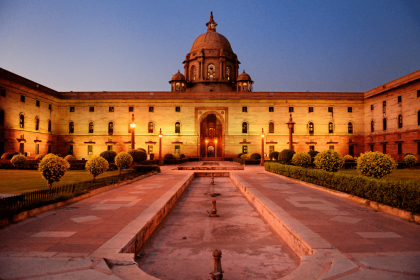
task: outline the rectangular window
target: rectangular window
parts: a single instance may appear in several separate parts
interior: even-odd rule
[[[332,150],[334,150],[334,145],[329,145],[329,149]]]
[[[333,107],[328,107],[328,112],[333,113]]]
[[[274,145],[270,145],[269,148],[269,153],[270,153],[274,152],[275,146]]]
[[[386,154],[386,144],[383,144],[383,154]]]
[[[134,107],[132,106],[129,107],[129,112],[134,112]]]
[[[180,145],[175,145],[175,147],[174,154],[178,154],[179,156],[180,152]]]
[[[48,153],[51,153],[52,151],[52,146],[50,145],[48,145]]]
[[[420,90],[417,90],[417,97],[420,97]]]
[[[294,107],[289,107],[289,111],[290,113],[294,112]]]
[[[242,112],[247,112],[247,107],[242,107]]]
[[[269,112],[274,112],[274,107],[269,107]]]
[[[314,108],[312,107],[308,107],[308,112],[310,113],[314,112]]]
[[[51,112],[52,109],[52,105],[50,103],[48,107]]]
[[[114,112],[114,107],[109,107],[109,112]]]
[[[93,153],[93,145],[88,145],[88,155],[92,155]]]
[[[348,107],[348,112],[351,113],[352,113],[352,107]]]
[[[0,89],[0,95],[3,97],[7,96],[6,95],[6,90],[4,89]]]
[[[374,105],[372,103],[371,107],[371,111],[375,110],[374,109]]]
[[[94,107],[90,106],[92,107],[89,107],[89,112],[94,112]]]
[[[73,155],[73,145],[69,145],[68,148],[68,153],[69,155]]]
[[[35,154],[38,155],[39,153],[39,144],[37,144],[39,143],[35,144]]]
[[[71,106],[73,107],[70,107],[70,112],[75,112],[75,107]]]
[[[149,107],[149,112],[154,112],[154,107]]]
[[[402,97],[400,96],[398,96],[398,103],[401,103],[402,101]]]
[[[386,101],[383,101],[383,107],[386,107]]]
[[[398,154],[401,155],[402,153],[402,143],[397,143],[398,145]]]
[[[107,145],[107,150],[109,151],[113,151],[113,145]]]
[[[181,110],[180,106],[176,106],[175,108],[175,112],[181,112]]]
[[[248,152],[248,146],[247,145],[243,145],[242,148],[242,152],[243,154],[247,154]]]
[[[21,102],[25,102],[25,96],[23,95],[21,95]]]
[[[20,143],[19,146],[19,150],[20,154],[24,154],[24,143]]]
[[[40,101],[38,100],[36,100],[36,106],[39,107],[40,107]]]
[[[310,151],[314,151],[315,150],[315,146],[314,145],[310,145],[309,148]]]
[[[350,155],[354,157],[354,146],[349,146],[349,155]]]
[[[153,145],[148,145],[148,154],[152,154],[153,152]]]
[[[372,143],[370,146],[370,151],[373,152],[374,150],[374,145]]]

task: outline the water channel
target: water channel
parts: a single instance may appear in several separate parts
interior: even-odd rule
[[[138,253],[137,262],[140,268],[148,274],[160,279],[209,279],[213,261],[211,254],[213,250],[218,249],[222,251],[222,267],[224,271],[224,279],[278,279],[290,273],[299,266],[300,261],[296,255],[265,221],[234,185],[228,177],[215,177],[214,192],[222,194],[214,198],[205,194],[213,191],[210,177],[197,177],[191,183],[172,210]],[[217,213],[220,217],[208,217],[212,205],[211,200],[217,200]]]

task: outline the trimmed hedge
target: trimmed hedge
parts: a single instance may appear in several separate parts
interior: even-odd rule
[[[261,160],[257,160],[247,159],[233,158],[233,161],[236,162],[237,162],[242,165],[245,161],[245,165],[257,165],[261,163]]]
[[[386,205],[409,211],[416,213],[420,213],[420,182],[415,180],[409,181],[403,181],[383,180],[371,178],[365,176],[344,174],[304,168],[271,162],[265,162],[265,170],[271,172],[293,178],[303,181],[346,193],[373,201]]]
[[[135,172],[144,174],[155,171],[158,173],[161,173],[160,167],[157,165],[138,165],[133,167],[134,171]]]

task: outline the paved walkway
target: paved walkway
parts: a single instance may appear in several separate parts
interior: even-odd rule
[[[0,230],[0,279],[153,279],[146,275],[140,276],[137,272],[127,273],[130,269],[121,272],[116,263],[105,263],[104,258],[94,254],[102,246],[129,228],[132,223],[147,212],[149,218],[156,210],[154,206],[181,182],[191,171],[172,170],[177,166],[163,166],[161,174],[152,176],[119,188],[85,199],[74,204],[41,214]],[[268,203],[289,214],[297,222],[299,229],[325,240],[325,244],[345,257],[329,263],[322,275],[326,279],[420,279],[420,226],[405,221],[385,213],[377,212],[366,206],[266,173],[263,167],[246,167],[244,171],[236,170],[231,173]],[[296,270],[305,270],[311,280],[311,267],[304,263],[310,256],[301,258],[303,262]],[[221,166],[235,165],[236,163],[219,162]],[[304,276],[293,279],[305,279]],[[198,162],[187,165],[202,164]]]

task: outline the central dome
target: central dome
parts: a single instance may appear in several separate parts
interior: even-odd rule
[[[214,31],[209,31],[205,33],[196,38],[194,42],[190,51],[190,53],[197,52],[195,51],[199,51],[202,49],[214,49],[218,50],[222,49],[225,51],[232,52],[232,49],[230,44],[228,40],[222,35]]]

